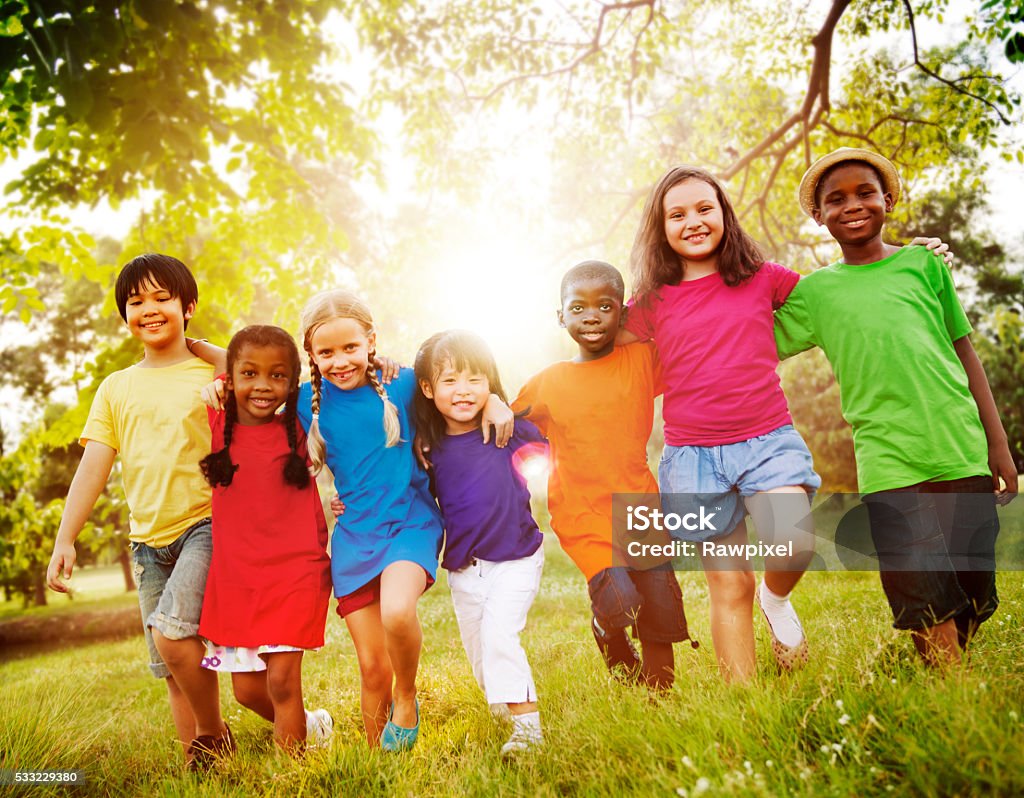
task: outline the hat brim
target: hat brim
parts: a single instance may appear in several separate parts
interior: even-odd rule
[[[866,149],[842,147],[815,161],[807,170],[801,180],[798,194],[800,206],[805,213],[812,217],[816,208],[815,193],[822,175],[833,166],[848,161],[865,161],[876,169],[881,177],[884,191],[892,196],[893,206],[898,202],[900,195],[900,182],[898,174],[892,162],[878,153]]]

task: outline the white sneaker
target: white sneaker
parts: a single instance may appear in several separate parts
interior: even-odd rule
[[[540,724],[539,713],[533,712],[525,715],[513,716],[513,730],[511,736],[501,749],[501,756],[506,757],[513,756],[536,748],[543,744],[543,736]]]
[[[306,737],[307,747],[313,749],[319,749],[327,747],[332,736],[334,722],[332,717],[326,709],[321,708],[313,711],[305,711],[307,736]]]

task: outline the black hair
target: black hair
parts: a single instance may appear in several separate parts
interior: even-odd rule
[[[433,386],[446,363],[450,361],[455,370],[482,374],[487,377],[490,391],[507,404],[507,400],[493,356],[486,344],[477,334],[463,330],[448,330],[431,336],[421,346],[414,360],[414,372],[417,386],[425,382]],[[446,427],[445,420],[432,400],[423,395],[422,389],[415,393],[415,404],[417,419],[417,429],[424,442],[432,446],[444,438]]]
[[[854,159],[840,161],[828,167],[819,177],[814,187],[814,205],[816,209],[820,208],[820,194],[821,188],[828,176],[841,167],[853,164],[869,168],[875,176],[881,189],[883,194],[888,190],[883,176],[875,166],[866,160]]]
[[[227,350],[227,369],[229,376],[240,353],[245,346],[262,347],[277,346],[286,350],[291,371],[291,382],[283,416],[283,421],[290,450],[283,469],[283,478],[285,483],[301,489],[309,485],[310,474],[305,461],[298,453],[297,426],[296,411],[299,387],[299,376],[301,368],[299,351],[291,335],[279,327],[268,325],[253,325],[244,328],[233,336]],[[239,465],[232,463],[229,450],[234,426],[237,421],[237,406],[233,391],[226,388],[223,448],[205,457],[200,464],[204,476],[211,486],[229,486]]]
[[[563,304],[567,294],[571,287],[577,283],[588,280],[602,280],[612,287],[620,303],[624,301],[625,293],[625,287],[623,278],[620,272],[607,262],[596,260],[589,260],[578,263],[568,270],[562,279],[560,289],[560,300]]]
[[[188,267],[179,260],[171,256],[153,253],[147,253],[134,258],[123,266],[117,278],[115,289],[115,299],[122,320],[127,322],[126,307],[129,297],[137,293],[147,281],[168,291],[172,296],[180,300],[183,311],[198,300],[198,291],[195,279]],[[186,317],[183,324],[186,331],[189,321]]]

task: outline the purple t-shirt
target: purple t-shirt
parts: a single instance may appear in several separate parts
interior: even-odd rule
[[[447,435],[432,449],[431,458],[435,490],[445,523],[446,539],[442,566],[449,571],[461,570],[474,558],[491,561],[507,561],[532,556],[544,539],[531,514],[529,490],[516,466],[532,453],[547,457],[547,443],[535,426],[525,419],[516,419],[513,436],[505,448],[497,448],[492,441],[485,445],[479,430],[456,435]]]
[[[776,370],[778,362],[773,333],[774,311],[782,305],[800,278],[798,274],[775,263],[765,262],[756,274],[736,287],[727,286],[717,272],[697,280],[662,286],[657,297],[631,304],[625,328],[643,340],[655,340],[661,362],[666,386],[663,408],[666,442],[671,445],[717,446],[747,440],[792,422]]]

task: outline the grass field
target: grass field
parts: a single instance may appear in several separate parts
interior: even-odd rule
[[[162,683],[148,676],[143,638],[83,646],[0,664],[0,769],[83,768],[89,794],[189,796],[296,795],[644,795],[685,796],[1024,795],[1024,627],[1024,580],[1019,572],[1001,575],[1002,606],[977,639],[971,666],[944,678],[920,668],[908,639],[893,632],[876,573],[809,573],[794,597],[813,648],[810,666],[795,675],[776,674],[763,624],[758,623],[760,675],[752,687],[727,687],[719,679],[708,632],[706,587],[701,573],[680,573],[691,628],[702,647],[677,646],[677,687],[660,699],[642,689],[622,687],[607,677],[589,634],[585,582],[550,538],[546,571],[525,638],[538,685],[547,744],[541,751],[508,765],[497,756],[508,730],[491,718],[465,660],[443,577],[419,604],[425,642],[419,685],[424,718],[420,742],[410,755],[390,756],[366,750],[358,715],[358,677],[354,651],[340,620],[329,617],[326,648],[305,660],[306,704],[327,707],[337,720],[333,747],[296,761],[275,753],[269,725],[239,708],[222,681],[222,703],[241,750],[215,773],[200,778],[183,773]],[[33,796],[68,792],[69,788],[27,787],[18,791]]]
[[[46,606],[25,609],[20,596],[8,602],[0,599],[0,622],[22,617],[47,617],[55,614],[88,610],[112,609],[124,606],[138,606],[135,592],[126,592],[120,564],[107,565],[76,568],[70,583],[73,589],[73,599],[48,590]]]

